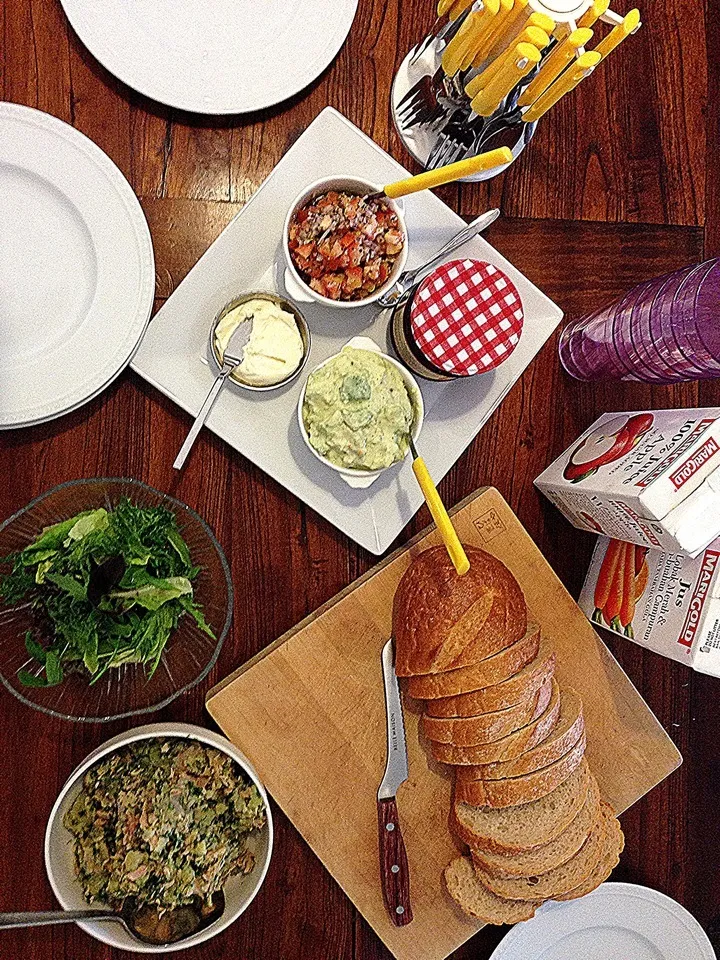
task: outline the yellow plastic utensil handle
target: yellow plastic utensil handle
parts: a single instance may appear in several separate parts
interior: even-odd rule
[[[465,87],[465,91],[472,100],[482,89],[487,87],[493,78],[511,62],[516,62],[518,58],[516,54],[516,46],[509,48],[497,58],[480,74],[472,79]],[[538,27],[526,27],[519,36],[517,43],[530,43],[540,50],[544,49],[550,42],[550,36]]]
[[[472,4],[473,0],[439,0],[437,8],[437,13],[438,17],[443,17],[447,12],[450,16],[450,19],[455,19],[468,7]]]
[[[413,461],[412,467],[429,509],[457,573],[462,576],[468,572],[470,565],[466,554],[454,528],[450,518],[422,458],[419,457]]]
[[[588,28],[593,26],[601,16],[605,14],[608,9],[610,0],[595,0],[590,8],[581,16],[577,22],[578,28]]]
[[[472,100],[471,107],[476,114],[486,117],[491,116],[516,83],[540,62],[541,55],[537,47],[530,43],[519,43],[515,49],[515,55],[502,69],[498,70],[487,85]]]
[[[597,65],[602,57],[595,51],[589,51],[581,55],[575,62],[575,65],[568,68],[529,108],[523,115],[522,119],[527,122],[535,121],[541,117],[567,93],[574,89]]]
[[[491,27],[484,35],[481,42],[475,51],[474,61],[482,62],[490,57],[491,53],[498,45],[501,40],[513,36],[513,19],[510,15],[513,9],[513,0],[500,0],[498,15],[493,19]]]
[[[518,100],[519,106],[530,106],[557,78],[575,57],[578,49],[585,46],[593,36],[593,31],[589,29],[578,29],[569,35],[554,48],[543,63],[538,73],[521,94]]]
[[[482,11],[474,11],[469,14],[459,31],[448,44],[442,55],[442,67],[447,76],[452,76],[463,67],[463,63],[467,58],[467,51],[475,48],[483,34],[488,28],[499,7],[499,0],[488,0]]]
[[[383,189],[388,198],[396,199],[421,190],[430,189],[462,178],[476,173],[509,163],[512,159],[512,154],[509,148],[503,147],[460,161],[390,184]]]
[[[602,60],[606,58],[625,38],[636,31],[641,25],[639,9],[633,9],[626,15],[621,23],[614,27],[612,31],[597,44],[595,51],[600,54]]]
[[[484,0],[484,7],[481,13],[477,14],[477,26],[472,35],[469,35],[462,48],[458,70],[464,70],[472,65],[477,49],[481,46],[484,36],[489,32],[500,9],[500,0]]]

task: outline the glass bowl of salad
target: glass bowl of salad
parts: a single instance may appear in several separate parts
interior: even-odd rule
[[[122,478],[101,478],[67,482],[45,492],[0,525],[0,681],[22,702],[43,712],[71,721],[104,722],[160,709],[205,678],[217,660],[232,619],[233,591],[227,559],[210,528],[197,513],[181,502],[141,482]]]
[[[315,301],[332,307],[349,308],[370,305],[388,292],[404,269],[408,251],[407,231],[401,202],[386,198],[364,199],[383,188],[359,178],[348,176],[334,176],[314,182],[298,195],[291,205],[284,224],[283,249],[287,265],[284,276],[285,288],[293,298],[307,302]]]
[[[225,901],[219,917],[178,942],[166,945],[142,943],[117,923],[87,921],[79,924],[86,933],[119,950],[159,954],[191,948],[214,937],[241,916],[255,898],[267,874],[273,847],[273,819],[266,791],[246,756],[224,737],[194,725],[167,722],[140,726],[110,739],[97,748],[73,771],[59,794],[48,819],[44,845],[45,867],[54,895],[64,910],[95,908],[121,910],[126,901],[150,914],[143,924],[144,932],[157,941],[169,914],[191,903],[194,909],[214,902],[219,891]],[[153,924],[153,914],[161,921]]]

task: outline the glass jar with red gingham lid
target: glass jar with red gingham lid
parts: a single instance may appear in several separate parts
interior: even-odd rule
[[[468,258],[452,260],[438,267],[417,286],[407,301],[394,310],[391,326],[392,342],[399,356],[412,371],[428,379],[451,380],[471,376],[492,370],[510,356],[520,339],[523,322],[523,309],[519,293],[511,279],[500,269],[489,263]]]

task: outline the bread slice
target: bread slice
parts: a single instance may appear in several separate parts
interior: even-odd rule
[[[529,919],[533,916],[540,903],[528,901],[513,901],[499,898],[480,882],[468,857],[458,857],[447,866],[444,873],[445,882],[450,895],[465,913],[490,924],[510,924]]]
[[[407,694],[417,699],[432,699],[460,694],[487,686],[496,685],[510,678],[536,657],[540,643],[540,631],[537,623],[529,623],[522,637],[501,651],[471,665],[441,673],[410,677],[407,684]]]
[[[578,885],[563,895],[558,895],[555,899],[563,901],[580,898],[591,892],[609,877],[612,871],[618,864],[624,845],[624,836],[619,821],[615,818],[609,805],[603,803],[606,815],[605,825],[606,829],[605,843],[601,857],[591,874]]]
[[[601,816],[580,850],[567,862],[547,872],[527,877],[502,877],[483,870],[475,864],[475,869],[480,881],[498,896],[509,899],[535,901],[554,898],[567,893],[581,884],[592,874],[600,861],[606,842],[605,816]]]
[[[516,806],[531,802],[549,794],[568,778],[581,762],[585,752],[586,743],[584,732],[577,743],[563,756],[550,765],[519,777],[496,780],[469,780],[456,782],[455,795],[460,802],[499,808]]]
[[[402,577],[395,594],[393,608],[393,635],[395,643],[395,667],[398,677],[437,673],[469,665],[488,657],[519,640],[527,629],[527,608],[522,590],[514,577],[501,561],[485,551],[469,545],[464,548],[470,562],[470,570],[459,577],[445,548],[441,546],[430,548],[417,555]]]
[[[549,843],[557,837],[568,827],[583,805],[587,795],[589,776],[588,764],[584,758],[572,775],[551,793],[538,800],[508,808],[491,808],[474,806],[454,800],[451,815],[451,827],[456,835],[472,848],[487,849],[502,853],[516,853]]]
[[[455,696],[432,699],[426,704],[426,714],[436,717],[464,717],[502,709],[526,700],[553,675],[555,663],[555,654],[549,640],[541,639],[537,656],[519,672],[505,681]]]
[[[515,731],[499,739],[488,743],[469,746],[457,746],[453,744],[445,744],[429,741],[430,750],[433,757],[440,762],[457,765],[468,764],[479,764],[511,759],[517,757],[548,737],[557,723],[560,710],[560,699],[559,688],[555,684],[550,701],[541,716]]]
[[[529,876],[547,872],[565,863],[578,852],[587,839],[592,829],[600,818],[600,803],[599,790],[596,779],[591,776],[584,805],[563,833],[549,843],[529,850],[514,854],[502,854],[476,848],[470,850],[474,864],[487,872],[502,876]]]
[[[427,738],[436,742],[449,743],[459,746],[467,746],[497,740],[537,718],[546,710],[553,694],[554,679],[550,679],[526,701],[505,709],[463,718],[436,718],[422,715],[422,729]]]
[[[560,713],[557,724],[551,733],[542,743],[512,760],[483,764],[459,766],[456,772],[457,780],[494,780],[520,776],[550,765],[563,756],[577,743],[584,731],[584,723],[581,698],[572,688],[564,687],[561,692],[560,703]]]

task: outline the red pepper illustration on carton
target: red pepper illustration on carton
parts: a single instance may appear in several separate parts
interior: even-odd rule
[[[563,473],[563,477],[570,482],[577,483],[596,473],[600,467],[618,460],[631,451],[653,424],[653,414],[643,413],[628,417],[618,417],[603,424],[594,432],[583,439],[573,451]]]
[[[595,589],[594,599],[595,609],[591,619],[600,624],[604,622],[612,629],[633,639],[632,621],[637,600],[642,596],[648,584],[649,571],[646,557],[648,552],[647,548],[616,540],[610,540],[602,562]]]

